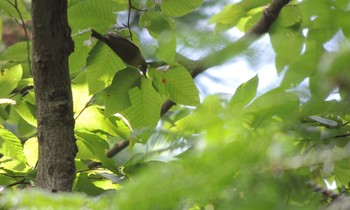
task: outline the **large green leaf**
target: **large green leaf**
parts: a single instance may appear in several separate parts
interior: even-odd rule
[[[160,114],[161,102],[160,98],[159,93],[155,91],[150,80],[143,78],[141,88],[135,87],[129,90],[129,95],[131,103],[131,106],[123,111],[122,113],[127,119],[130,123],[133,128],[140,128],[151,127],[155,127],[160,118]]]
[[[136,69],[128,68],[127,69],[117,72],[110,87],[109,86],[106,90],[105,101],[106,110],[105,115],[108,116],[112,114],[117,113],[122,111],[131,105],[131,104],[128,93],[130,89],[140,86],[141,82],[140,80],[141,76],[139,72]]]
[[[82,142],[91,153],[94,154],[97,159],[106,167],[117,174],[118,171],[117,167],[113,160],[107,157],[106,153],[109,148],[108,142],[107,142],[105,137],[99,134],[92,133],[87,131],[85,131],[79,130],[81,131],[76,131],[77,140]]]
[[[125,10],[127,6],[126,2],[120,3],[115,1],[109,0],[86,0],[72,6],[68,9],[68,18],[73,34],[91,28],[95,29],[97,31],[105,31],[112,27],[115,22],[116,17],[115,12]]]
[[[24,154],[23,149],[21,142],[13,133],[6,129],[2,128],[0,128],[0,153],[7,156],[17,160],[23,163],[27,162],[26,161],[26,158]]]
[[[74,187],[74,191],[81,192],[83,192],[88,195],[92,196],[96,196],[101,194],[105,191],[103,189],[98,187],[92,183],[92,182],[89,178],[86,172],[82,172],[78,174],[76,182]]]
[[[157,51],[156,52],[158,57],[164,61],[168,63],[173,63],[175,58],[176,50],[176,38],[174,28],[174,23],[170,20],[165,17],[161,14],[157,12],[147,12],[141,15],[139,22],[141,27],[147,28],[149,33],[158,41]]]
[[[192,1],[184,0],[166,0],[162,2],[160,6],[163,13],[163,14],[176,17],[183,16],[189,13],[201,5],[204,1],[205,0],[190,0]]]
[[[218,13],[211,18],[209,22],[211,23],[215,23],[217,29],[227,29],[237,25],[240,20],[244,19],[248,20],[251,19],[252,15],[256,14],[256,12],[261,11],[261,7],[266,5],[270,3],[270,1],[268,0],[263,0],[259,1],[253,0],[246,0],[235,4],[231,4],[227,5]]]
[[[285,27],[289,27],[293,26],[302,22],[302,12],[299,6],[292,6],[286,5],[281,11],[275,24],[278,24]]]
[[[95,106],[89,106],[80,114],[76,121],[76,122],[75,126],[76,130],[100,131],[102,131],[110,135],[115,136],[119,136],[124,137],[126,136],[125,131],[121,130],[117,127],[116,122],[104,116],[99,109]]]
[[[20,64],[8,69],[0,70],[0,98],[7,98],[9,97],[9,93],[15,88],[20,80],[21,80],[23,72],[22,69],[21,65]]]
[[[279,72],[281,72],[285,66],[290,64],[296,61],[300,56],[301,52],[304,42],[304,38],[302,34],[301,30],[296,29],[292,28],[288,28],[281,26],[276,26],[271,28],[269,32],[270,40],[273,48],[276,54],[276,67]]]
[[[89,52],[91,49],[91,34],[92,33],[88,32],[86,33],[82,33],[72,36],[74,43],[74,51],[69,57],[69,68],[71,77],[75,76],[86,68],[87,57]]]
[[[21,103],[15,106],[14,107],[17,113],[29,124],[35,127],[37,126],[36,111],[35,106],[27,102],[23,101]]]
[[[33,137],[27,140],[26,141],[23,147],[23,151],[26,157],[28,163],[30,167],[34,167],[36,165],[38,158],[38,142],[36,137]]]
[[[277,116],[283,118],[283,119],[294,120],[298,117],[295,113],[297,113],[299,109],[299,98],[294,93],[288,92],[280,88],[276,88],[262,95],[255,100],[248,106],[247,110],[255,113],[259,116],[264,120],[270,120],[268,116]],[[256,118],[259,120],[261,119]]]
[[[87,83],[83,84],[72,84],[73,103],[73,110],[76,118],[84,109],[86,107],[87,107],[89,102],[93,96],[89,94],[88,87]]]
[[[26,8],[23,3],[22,0],[4,0],[0,1],[0,11],[8,16],[16,19],[19,20],[21,19],[21,15],[24,20],[25,21],[30,19],[31,17],[30,13]],[[16,10],[18,9],[18,11]],[[16,8],[17,6],[17,9]]]
[[[125,68],[125,64],[123,62],[108,46],[103,43],[99,41],[95,46],[91,52],[88,58],[87,63],[87,78],[89,90],[89,94],[94,94],[102,90],[111,84],[113,78],[116,72],[121,69]]]
[[[163,94],[169,98],[176,103],[186,105],[195,106],[199,104],[199,94],[197,89],[191,76],[186,69],[181,66],[171,66],[166,72],[153,70],[151,69],[149,73],[153,80],[153,83],[159,92],[159,93]]]
[[[215,15],[210,19],[210,23],[222,24],[227,25],[235,25],[239,20],[241,18],[246,14],[246,11],[245,11],[243,6],[238,4],[232,4],[225,6],[222,10],[222,11]]]
[[[191,114],[176,122],[176,128],[174,129],[178,129],[184,131],[184,130],[190,133],[197,133],[201,131],[203,129],[209,128],[213,125],[216,125],[222,121],[219,116],[223,109],[221,100],[217,96],[214,95],[206,97],[202,104],[198,106],[198,108]]]
[[[248,81],[240,85],[237,89],[235,93],[232,97],[230,103],[231,107],[236,110],[238,111],[240,110],[252,100],[256,95],[259,80],[258,75],[256,75]]]
[[[19,42],[7,48],[4,52],[0,53],[0,61],[8,62],[2,66],[2,69],[12,67],[18,64],[21,64],[23,69],[23,76],[26,77],[31,77],[31,75],[29,71],[28,58],[28,53],[30,53],[27,49],[27,43],[25,42]]]

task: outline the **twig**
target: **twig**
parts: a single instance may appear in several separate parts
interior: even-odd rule
[[[77,119],[88,106],[92,100],[93,98],[93,96],[91,96],[90,100],[86,103],[84,107],[78,114],[75,118],[74,120],[78,120]]]
[[[133,41],[132,34],[130,27],[130,19],[131,9],[132,7],[131,0],[128,0],[128,12],[127,27],[129,31],[130,39],[132,41]]]
[[[119,142],[112,147],[106,154],[106,155],[108,158],[112,158],[113,156],[117,154],[121,151],[125,149],[125,148],[129,146],[129,141],[124,140],[120,142]],[[101,162],[97,162],[93,161],[87,164],[88,168],[91,169],[101,165]]]
[[[21,22],[21,23],[18,22],[22,27],[24,31],[26,39],[27,57],[29,68],[30,74],[32,71],[31,72],[31,67],[30,50],[30,42],[28,32],[26,27],[25,24],[23,17],[20,11],[19,10],[17,2],[17,0],[14,0],[14,3],[13,3],[9,0],[7,0],[8,3],[14,7],[18,14],[20,18]]]
[[[10,184],[5,187],[8,188],[21,184],[26,184],[26,185],[31,183],[25,181],[27,180],[24,178],[16,182]]]

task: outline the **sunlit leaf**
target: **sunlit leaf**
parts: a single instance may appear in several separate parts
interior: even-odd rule
[[[33,168],[36,164],[38,159],[38,142],[36,137],[31,137],[33,138],[28,139],[23,146],[23,151],[26,157],[27,162],[29,165],[29,166]]]
[[[0,70],[0,90],[1,88],[0,94],[0,98],[7,98],[9,97],[9,93],[17,86],[17,84],[22,77],[22,73],[23,74],[21,65],[17,65],[9,69]]]
[[[0,128],[0,153],[1,153],[7,156],[15,159],[23,163],[27,162],[26,161],[26,158],[23,152],[23,148],[20,140],[11,132],[6,129]]]
[[[26,21],[30,19],[31,17],[30,13],[26,8],[23,3],[22,0],[2,0],[4,1],[0,1],[0,11],[10,17],[20,20],[21,18],[22,17],[24,21]]]
[[[106,113],[105,113],[107,116],[116,113],[123,111],[123,110],[131,105],[130,99],[128,93],[130,89],[140,86],[141,81],[140,80],[141,76],[139,72],[135,69],[128,68],[126,69],[118,72],[115,76],[112,82],[111,86],[106,89],[105,102],[106,109]]]
[[[89,90],[90,95],[98,92],[110,85],[116,72],[126,67],[125,65],[119,57],[106,45],[99,41],[90,53],[87,63],[87,78]]]
[[[241,109],[246,105],[255,97],[257,90],[259,79],[257,75],[256,75],[248,81],[240,85],[237,89],[235,93],[232,97],[230,103],[230,104],[233,108],[234,109],[240,110]]]
[[[159,92],[159,93],[163,94],[168,97],[173,101],[179,104],[194,106],[199,105],[199,94],[197,89],[192,78],[186,69],[181,66],[172,66],[165,72],[161,71],[157,71],[151,70],[150,75],[154,80],[153,82]]]
[[[116,17],[115,12],[120,11],[126,9],[127,3],[118,2],[110,0],[88,0],[86,1],[80,1],[80,3],[76,4],[68,9],[68,18],[73,34],[77,33],[77,32],[92,28],[97,31],[105,31],[110,28],[115,22]]]
[[[97,159],[101,162],[104,167],[106,167],[116,173],[118,172],[117,167],[113,160],[107,157],[106,153],[109,148],[109,146],[106,140],[102,135],[96,134],[87,131],[83,131],[81,130],[76,132],[77,139],[82,142],[91,153],[94,154]]]
[[[103,115],[99,109],[95,106],[90,106],[85,109],[84,110],[77,119],[76,121],[75,128],[78,130],[83,129],[81,130],[98,131],[102,131],[109,134],[113,136],[120,136],[125,137],[125,133],[116,126],[113,122],[113,121]]]
[[[128,119],[131,124],[132,128],[137,128],[154,127],[157,123],[160,117],[160,112],[161,102],[159,94],[155,91],[150,80],[146,79],[142,79],[141,88],[135,87],[129,90],[129,94],[131,106],[121,113]]]
[[[22,103],[17,105],[14,107],[17,112],[26,122],[35,127],[37,126],[36,111],[35,106],[24,101]]]
[[[189,13],[201,5],[204,1],[205,0],[194,0],[190,1],[186,0],[166,0],[160,4],[161,9],[163,13],[165,15],[177,17],[185,15]]]

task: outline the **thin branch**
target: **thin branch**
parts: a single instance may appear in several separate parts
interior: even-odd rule
[[[93,99],[93,95],[87,103],[86,103],[84,107],[78,114],[74,119],[74,120],[78,120],[77,119],[88,106],[92,100]]]
[[[120,142],[119,142],[112,147],[108,152],[107,150],[106,157],[111,158],[129,146],[129,141],[125,140],[124,140]],[[91,169],[99,166],[102,165],[101,162],[98,162],[92,161],[86,165],[89,167],[87,168]]]
[[[130,36],[130,40],[133,41],[132,34],[130,27],[130,21],[131,9],[132,7],[131,0],[128,0],[128,16],[127,23],[127,27],[129,31]]]
[[[8,3],[14,7],[17,12],[20,18],[21,22],[21,23],[18,22],[22,27],[24,31],[26,39],[27,56],[28,66],[29,64],[29,70],[31,74],[32,70],[31,72],[31,66],[30,51],[30,42],[28,32],[22,15],[18,7],[17,0],[14,0],[14,3],[13,3],[9,0],[7,0]]]
[[[10,184],[5,187],[8,188],[18,185],[22,184],[26,184],[27,185],[31,183],[25,181],[27,180],[24,178],[16,182]]]
[[[129,141],[124,141],[126,140],[119,142],[112,147],[107,153],[106,156],[109,158],[113,157],[116,153],[117,154],[124,149],[129,146]]]

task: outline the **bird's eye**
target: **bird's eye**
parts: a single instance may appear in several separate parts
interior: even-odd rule
[[[141,72],[142,70],[142,66],[140,65],[138,65],[138,68]]]

